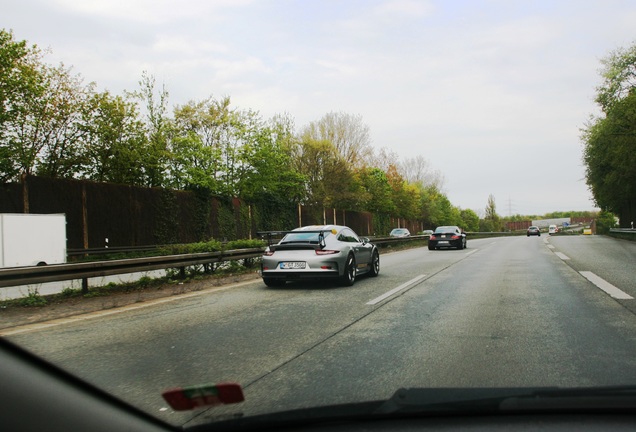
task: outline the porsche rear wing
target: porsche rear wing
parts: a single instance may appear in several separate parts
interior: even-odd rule
[[[322,229],[320,230],[307,230],[277,231],[259,231],[255,233],[263,238],[267,238],[269,248],[273,251],[277,249],[281,250],[284,249],[297,249],[301,248],[312,249],[321,249],[325,247],[324,238],[324,233],[328,232],[336,234],[334,229]],[[318,234],[318,244],[302,243],[295,243],[287,245],[277,245],[272,243],[272,238],[283,237],[288,234]]]

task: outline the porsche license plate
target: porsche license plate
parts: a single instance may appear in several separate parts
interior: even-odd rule
[[[280,268],[283,269],[305,269],[306,267],[306,262],[281,262],[280,264]]]

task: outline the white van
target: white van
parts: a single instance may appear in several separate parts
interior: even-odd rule
[[[0,218],[0,268],[29,266],[65,263],[67,254],[66,221],[65,214],[41,214],[1,213]]]
[[[556,225],[549,225],[548,233],[550,234],[554,234],[558,232],[558,229]]]

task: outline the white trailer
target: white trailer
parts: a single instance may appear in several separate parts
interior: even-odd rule
[[[2,213],[0,217],[0,268],[9,267],[18,267],[65,263],[67,254],[66,223],[65,214],[36,214]]]

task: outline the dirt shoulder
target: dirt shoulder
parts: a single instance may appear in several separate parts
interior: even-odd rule
[[[5,329],[93,312],[116,308],[166,297],[176,296],[193,292],[230,284],[260,278],[257,272],[239,275],[215,276],[199,280],[192,280],[180,283],[163,283],[149,287],[124,290],[112,290],[108,292],[102,292],[98,295],[65,297],[58,296],[43,296],[47,303],[42,306],[30,306],[4,305],[0,306],[0,329]]]

